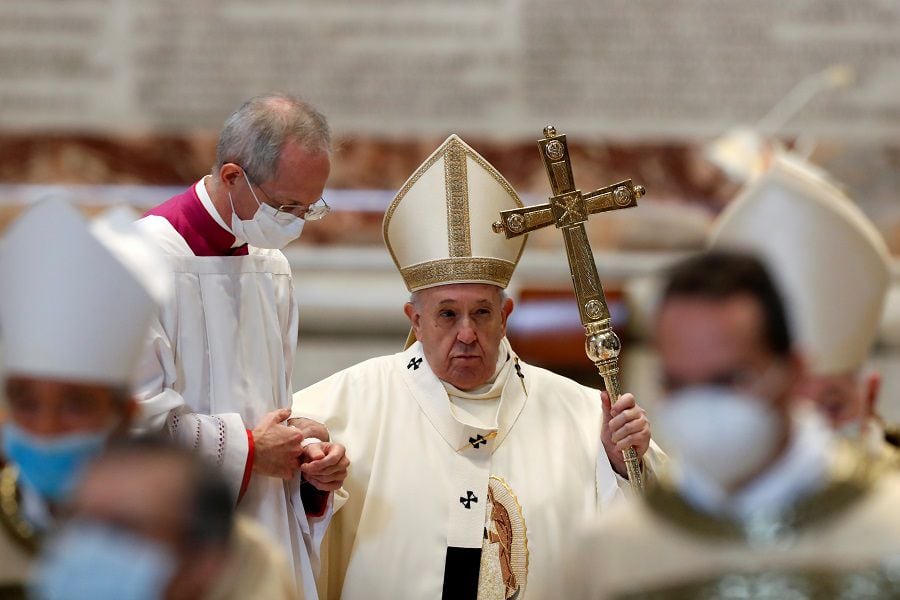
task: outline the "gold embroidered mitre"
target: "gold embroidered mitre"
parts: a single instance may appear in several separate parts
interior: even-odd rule
[[[385,243],[410,292],[440,285],[455,283],[487,283],[506,288],[522,252],[526,236],[510,239],[492,232],[492,223],[497,220],[500,211],[523,206],[516,192],[497,170],[456,135],[451,135],[411,176],[396,195],[386,212],[383,225]]]

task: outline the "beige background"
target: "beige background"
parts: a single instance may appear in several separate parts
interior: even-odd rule
[[[855,70],[858,84],[846,93],[818,99],[784,128],[783,132],[890,141],[900,132],[900,4],[893,0],[678,0],[567,0],[559,3],[542,0],[328,0],[144,0],[5,0],[0,5],[0,126],[7,129],[59,128],[82,131],[218,129],[223,118],[243,99],[263,89],[281,88],[303,95],[326,108],[339,133],[391,135],[435,135],[449,131],[498,137],[534,136],[535,124],[550,120],[569,130],[619,139],[712,136],[737,122],[756,122],[803,77],[838,62]]]

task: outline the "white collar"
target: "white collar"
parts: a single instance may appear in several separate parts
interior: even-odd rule
[[[205,182],[209,175],[202,177],[195,185],[195,191],[200,200],[203,207],[215,221],[218,225],[231,234],[234,235],[233,231],[225,222],[214,205],[206,187]],[[244,241],[236,238],[232,248],[244,245]]]
[[[826,483],[828,463],[828,449],[832,441],[831,432],[819,416],[808,409],[798,409],[793,416],[791,428],[791,441],[779,459],[762,474],[743,488],[730,495],[714,482],[695,470],[682,470],[676,474],[676,483],[682,496],[697,507],[714,514],[723,514],[745,520],[761,514],[771,514],[781,512],[802,497],[806,496],[821,488]]]
[[[461,422],[453,414],[447,391],[442,382],[433,372],[425,359],[421,342],[417,341],[405,351],[395,355],[396,366],[414,398],[431,424],[456,453],[474,447],[470,444],[478,435],[493,441],[486,447],[491,454],[500,446],[518,418],[527,400],[527,365],[519,362],[516,370],[517,378],[505,376],[502,370],[497,381],[505,380],[497,414],[497,427],[480,427]],[[510,365],[516,366],[516,357],[504,337],[501,353],[505,356],[510,355]],[[517,383],[512,379],[521,379]]]
[[[499,398],[511,371],[512,359],[508,342],[504,337],[501,341],[494,373],[486,383],[470,391],[461,390],[452,384],[442,380],[441,381],[449,396],[458,398],[475,400]]]

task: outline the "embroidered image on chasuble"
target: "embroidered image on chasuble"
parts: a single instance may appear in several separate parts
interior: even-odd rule
[[[419,599],[535,599],[559,597],[566,548],[587,517],[623,493],[629,484],[615,475],[600,441],[602,410],[599,392],[521,361],[505,338],[501,340],[494,378],[472,392],[464,392],[439,379],[426,358],[422,341],[414,341],[402,353],[374,358],[344,370],[294,395],[294,411],[325,423],[334,440],[345,445],[353,463],[345,485],[350,499],[334,517],[325,538],[320,594],[326,598]],[[492,232],[491,225],[500,210],[523,206],[511,187],[494,168],[456,136],[449,137],[407,181],[387,211],[384,225],[386,244],[410,292],[447,284],[477,283],[506,288],[521,253],[525,237],[509,240]]]
[[[480,571],[483,575],[479,579],[478,598],[493,598],[508,599],[520,597],[527,579],[528,555],[527,529],[522,510],[514,493],[500,477],[492,476],[489,481],[488,492],[488,504],[486,512],[485,539],[483,544]]]

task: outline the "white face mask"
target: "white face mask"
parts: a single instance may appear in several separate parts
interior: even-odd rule
[[[281,212],[265,203],[259,201],[245,172],[241,171],[252,194],[259,206],[251,220],[240,220],[236,213],[230,191],[228,195],[232,209],[231,227],[235,236],[258,248],[275,249],[282,249],[289,243],[299,237],[305,222],[301,217],[285,212]]]
[[[728,387],[698,386],[683,390],[669,398],[662,406],[657,417],[655,430],[665,448],[682,462],[686,469],[693,469],[726,490],[752,476],[771,458],[782,434],[782,428],[778,418],[763,399],[740,393]]]

